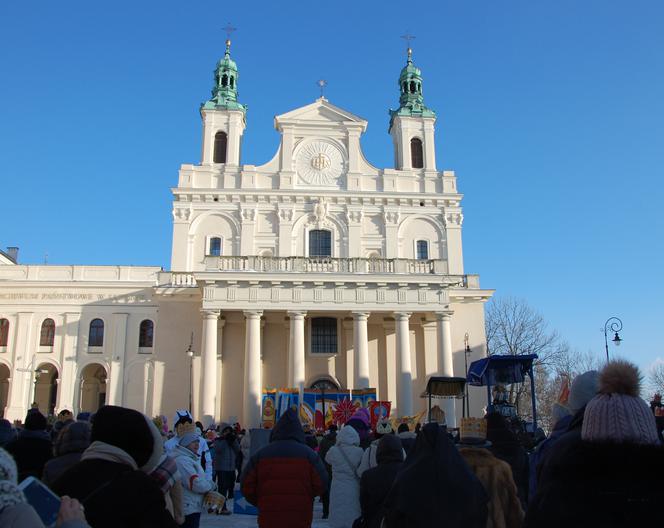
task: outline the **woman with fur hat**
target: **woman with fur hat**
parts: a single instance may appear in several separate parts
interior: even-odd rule
[[[188,424],[181,429],[177,446],[172,450],[171,455],[175,458],[183,489],[182,505],[185,522],[181,526],[187,528],[198,528],[203,507],[203,501],[205,494],[216,489],[215,484],[206,476],[205,472],[200,464],[198,455],[201,439],[197,428],[192,424]]]
[[[161,435],[150,418],[132,409],[114,406],[104,406],[94,416],[91,433],[91,444],[83,453],[80,461],[57,479],[53,484],[53,491],[59,495],[68,495],[77,499],[83,504],[89,523],[96,528],[165,528],[178,526],[166,508],[163,494],[157,483],[147,475],[154,470],[161,458],[163,447]]]
[[[33,507],[27,501],[22,491],[17,486],[17,468],[14,460],[6,450],[0,448],[0,527],[5,528],[44,528],[43,522]],[[61,498],[61,505],[56,526],[60,528],[90,528],[85,519],[84,511],[79,502],[66,496]]]
[[[89,422],[73,422],[63,427],[57,437],[53,449],[54,458],[48,461],[44,467],[42,480],[48,487],[61,475],[80,460],[82,454],[90,444],[91,426]]]
[[[327,453],[324,461],[332,467],[332,480],[330,492],[330,506],[329,525],[334,528],[351,528],[354,521],[361,513],[359,499],[359,487],[360,479],[357,470],[362,458],[363,452],[360,446],[360,436],[352,426],[346,425],[337,433],[336,444]]]
[[[599,376],[599,392],[586,404],[580,441],[572,446],[541,481],[526,516],[526,526],[540,528],[567,526],[602,527],[650,526],[655,519],[661,518],[661,505],[664,501],[664,448],[659,444],[653,415],[645,401],[640,396],[640,374],[636,366],[626,361],[614,361],[606,365]]]

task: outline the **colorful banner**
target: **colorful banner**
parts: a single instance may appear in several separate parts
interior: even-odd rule
[[[276,389],[263,389],[262,404],[261,423],[261,427],[265,429],[271,429],[276,424]]]
[[[300,406],[299,417],[303,427],[307,427],[312,430],[315,429],[316,407],[316,403],[318,395],[318,391],[314,389],[305,389],[303,392],[303,400]]]
[[[414,431],[415,427],[417,423],[421,423],[426,411],[422,411],[415,415],[398,417],[394,417],[390,419],[392,426],[394,431],[396,431],[401,423],[406,423],[408,426],[410,431]]]
[[[290,408],[293,408],[297,412],[299,405],[299,389],[279,389],[277,392],[277,408],[276,421]]]
[[[391,401],[370,401],[369,408],[371,420],[371,429],[374,430],[378,421],[383,418],[389,418],[390,414],[391,406]]]
[[[370,403],[376,400],[376,388],[368,388],[366,389],[359,389],[351,391],[353,404],[355,405],[356,409],[363,408],[370,408]]]

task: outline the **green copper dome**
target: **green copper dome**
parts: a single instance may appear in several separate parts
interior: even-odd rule
[[[408,47],[408,54],[407,63],[401,71],[398,82],[400,89],[400,107],[396,110],[388,110],[391,116],[389,129],[391,130],[393,122],[395,116],[424,117],[435,117],[435,112],[424,105],[422,86],[422,81],[421,70],[413,64],[412,57],[412,50]]]
[[[239,75],[238,69],[236,63],[231,59],[230,52],[231,40],[226,40],[226,50],[223,58],[218,61],[214,74],[215,76],[215,85],[212,91],[212,98],[201,105],[201,109],[209,109],[238,110],[246,112],[246,106],[238,102],[238,93],[237,86]]]

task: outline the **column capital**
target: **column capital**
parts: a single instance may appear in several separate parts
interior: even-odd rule
[[[448,311],[444,312],[436,312],[435,314],[438,320],[445,321],[449,321],[454,312],[452,311]]]
[[[218,319],[220,316],[220,311],[214,310],[201,309],[201,313],[204,319]]]
[[[398,321],[409,320],[412,314],[412,312],[394,312],[394,319]]]
[[[263,315],[263,311],[261,310],[246,310],[243,313],[246,319],[254,319],[259,318]]]
[[[304,311],[299,311],[296,310],[292,311],[287,311],[287,315],[292,319],[297,319],[304,318],[308,312]]]
[[[356,320],[363,321],[368,319],[370,315],[370,312],[362,311],[354,311],[350,313],[352,313],[354,320]]]

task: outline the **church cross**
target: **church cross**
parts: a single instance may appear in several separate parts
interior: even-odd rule
[[[406,34],[402,35],[400,38],[404,39],[407,43],[407,46],[410,50],[410,42],[416,38],[413,34],[412,36],[407,30]]]
[[[226,32],[227,38],[227,40],[230,40],[231,35],[235,30],[236,32],[237,28],[233,27],[229,21],[226,26],[223,28],[222,29]]]
[[[320,90],[320,97],[323,98],[324,98],[324,90],[327,85],[328,84],[326,80],[322,79],[319,79],[316,83]]]

